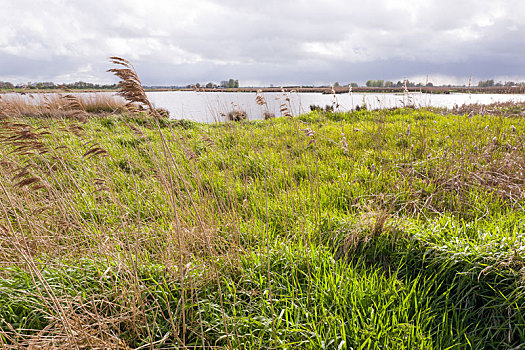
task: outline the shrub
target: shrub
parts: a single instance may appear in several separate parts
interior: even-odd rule
[[[247,119],[247,115],[246,112],[240,109],[236,110],[234,110],[230,111],[227,115],[227,120],[231,121],[235,121],[237,122],[242,121]]]

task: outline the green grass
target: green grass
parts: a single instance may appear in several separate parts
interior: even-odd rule
[[[0,338],[2,343],[26,345],[51,340],[66,349],[74,340],[80,347],[139,346],[150,344],[155,348],[187,348],[284,349],[483,349],[520,348],[525,347],[524,248],[524,126],[520,118],[508,115],[489,116],[445,115],[426,110],[402,109],[345,113],[314,112],[301,117],[219,124],[162,120],[158,125],[149,117],[116,115],[90,119],[84,124],[60,119],[26,119],[15,121],[50,132],[24,140],[7,139],[25,128],[5,118],[0,139],[0,182]],[[37,178],[32,184],[17,186],[22,179]]]

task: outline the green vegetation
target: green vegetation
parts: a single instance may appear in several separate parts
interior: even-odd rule
[[[123,114],[92,117],[81,123],[73,118],[5,118],[0,121],[0,342],[6,346],[39,346],[43,348],[167,348],[296,349],[482,349],[523,348],[525,341],[524,252],[525,126],[519,116],[436,113],[429,110],[401,109],[344,113],[319,111],[293,118],[209,124],[153,118],[143,114]]]
[[[398,88],[403,87],[434,87],[434,86],[431,82],[427,82],[426,84],[421,83],[417,83],[411,82],[407,80],[403,81],[398,81],[398,82],[394,84],[395,83],[391,81],[377,80],[369,80],[365,83],[367,87],[391,87],[389,88],[396,87]]]
[[[484,81],[479,81],[478,86],[479,87],[500,87],[504,86],[508,87],[519,86],[523,87],[525,84],[524,82],[517,82],[509,81],[501,82],[496,82],[492,79]]]
[[[366,86],[369,87],[383,87],[384,85],[384,80],[369,80],[366,82]]]

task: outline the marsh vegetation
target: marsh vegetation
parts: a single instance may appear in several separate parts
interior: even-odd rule
[[[31,116],[3,112],[0,121],[0,340],[3,347],[119,349],[138,348],[325,349],[462,349],[519,348],[525,343],[524,278],[525,127],[521,115],[496,107],[501,113],[457,113],[408,108],[343,112],[317,110],[301,116],[209,124],[167,119],[155,112],[122,109],[104,114],[82,113],[60,116]]]

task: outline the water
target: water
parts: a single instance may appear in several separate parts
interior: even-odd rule
[[[155,106],[167,109],[172,117],[178,119],[188,119],[203,122],[223,121],[227,113],[232,110],[238,108],[246,111],[249,119],[261,119],[266,110],[278,116],[282,115],[280,105],[285,104],[292,114],[296,115],[310,111],[309,105],[317,105],[323,108],[327,105],[339,105],[338,110],[347,111],[366,104],[368,109],[401,107],[408,104],[412,104],[417,107],[443,107],[452,108],[457,105],[477,103],[482,104],[490,104],[496,102],[525,102],[525,95],[507,94],[433,94],[411,93],[407,96],[403,94],[379,94],[365,93],[339,94],[335,96],[318,93],[263,93],[267,106],[261,106],[256,103],[256,93],[200,92],[169,92],[147,92],[148,96]]]
[[[317,105],[323,108],[327,105],[336,106],[336,110],[343,111],[351,110],[364,105],[369,109],[401,107],[408,104],[418,107],[443,107],[452,108],[457,105],[477,103],[482,104],[488,104],[496,102],[525,102],[525,95],[511,94],[435,94],[411,93],[407,95],[388,93],[377,94],[371,93],[352,93],[333,95],[317,93],[263,93],[266,104],[262,106],[256,103],[256,93],[226,92],[163,91],[147,92],[148,97],[156,107],[168,109],[172,118],[179,119],[188,119],[201,122],[209,122],[224,121],[228,112],[239,108],[245,111],[249,119],[262,119],[265,111],[281,116],[283,104],[292,115],[310,112],[310,105]],[[25,97],[36,102],[42,101],[43,97],[50,94],[29,94]],[[99,92],[95,93],[82,93],[83,95],[104,94],[116,94],[113,92]]]

